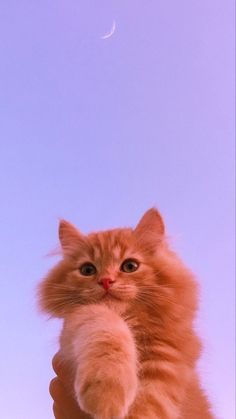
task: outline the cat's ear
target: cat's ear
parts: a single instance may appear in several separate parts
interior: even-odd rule
[[[158,210],[154,208],[150,208],[142,217],[134,231],[134,233],[138,240],[142,242],[147,245],[148,244],[154,246],[161,242],[164,237],[165,232],[165,228],[163,220]]]
[[[60,220],[58,234],[59,232],[59,238],[64,255],[65,255],[69,256],[74,254],[76,250],[80,247],[83,242],[83,237],[79,230],[70,223],[65,220],[61,219],[63,220]]]

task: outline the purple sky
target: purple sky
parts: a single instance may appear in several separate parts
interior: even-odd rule
[[[0,272],[1,276],[0,417],[7,419],[52,419],[51,404],[47,389],[51,374],[50,360],[57,347],[57,336],[60,325],[57,321],[46,322],[37,312],[34,294],[37,282],[56,260],[44,257],[57,243],[57,226],[59,217],[66,218],[85,231],[136,224],[143,212],[155,204],[162,212],[174,247],[198,276],[202,287],[201,309],[197,327],[205,342],[205,350],[200,366],[203,382],[214,404],[217,419],[234,419],[234,209],[233,205],[234,171],[234,2],[230,0],[168,1],[164,0],[68,1],[57,0],[27,1],[2,0],[0,7],[0,42],[1,54],[0,77],[1,257]],[[111,29],[114,18],[117,26],[114,35],[105,41],[100,38]]]

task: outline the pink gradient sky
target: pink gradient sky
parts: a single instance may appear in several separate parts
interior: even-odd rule
[[[85,231],[135,224],[146,209],[155,204],[162,211],[174,246],[198,276],[202,287],[201,309],[197,327],[205,342],[205,350],[200,366],[203,381],[214,405],[217,418],[234,419],[234,209],[233,205],[234,175],[234,2],[229,0],[172,1],[160,0],[74,1],[16,1],[2,0],[0,7],[0,40],[1,58],[0,75],[1,259],[0,270],[1,276],[0,417],[7,419],[52,419],[51,402],[47,390],[52,371],[49,363],[57,347],[57,335],[60,325],[57,321],[47,322],[37,313],[34,295],[35,285],[55,260],[44,257],[57,243],[57,225],[59,217],[67,218]],[[114,18],[118,26],[112,38],[105,40],[100,39],[111,28]]]

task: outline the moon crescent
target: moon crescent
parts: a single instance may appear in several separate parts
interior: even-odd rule
[[[105,35],[101,36],[101,39],[107,39],[111,37],[114,33],[116,29],[116,23],[114,19],[111,30],[107,33]]]

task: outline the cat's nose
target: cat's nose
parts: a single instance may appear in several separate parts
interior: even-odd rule
[[[98,281],[99,285],[103,286],[104,289],[107,290],[110,288],[115,281],[111,278],[107,277],[103,278],[100,278]]]

